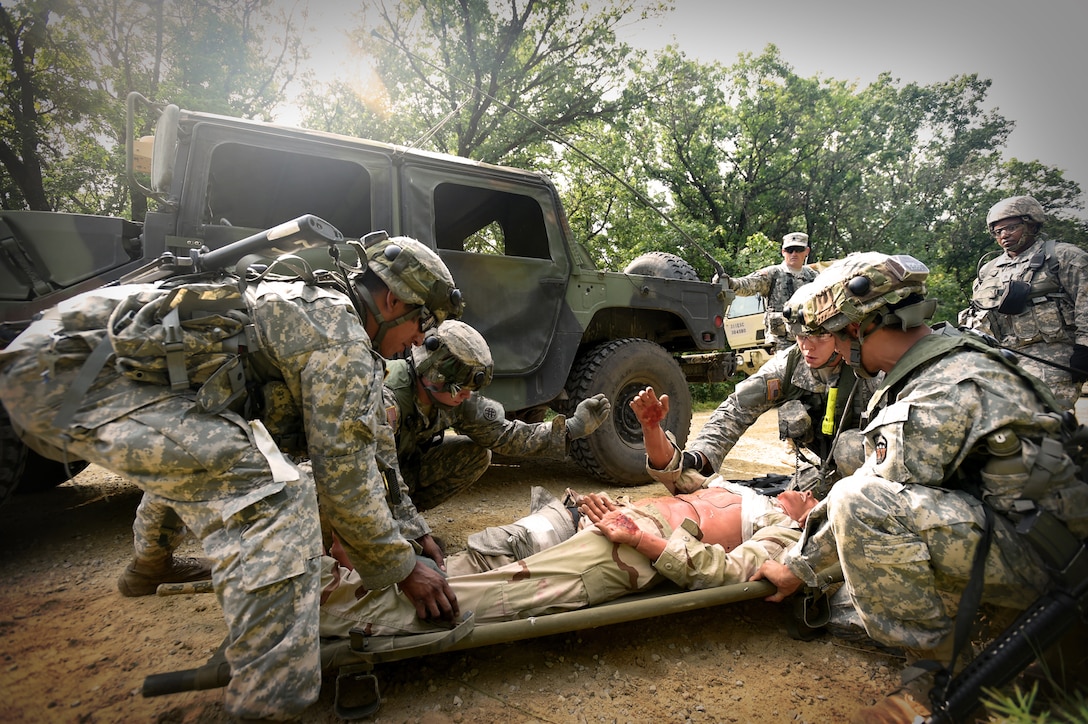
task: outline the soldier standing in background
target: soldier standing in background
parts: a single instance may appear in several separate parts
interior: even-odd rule
[[[1015,196],[998,201],[988,212],[986,221],[989,231],[1004,252],[982,265],[974,282],[971,306],[960,313],[959,323],[994,337],[1004,347],[1020,353],[1021,366],[1047,383],[1065,408],[1072,409],[1088,376],[1088,252],[1071,244],[1044,238],[1039,235],[1046,218],[1041,204],[1031,196]]]
[[[765,319],[766,341],[780,350],[787,348],[793,343],[793,335],[781,314],[785,304],[799,287],[812,281],[818,272],[805,265],[811,249],[808,234],[795,232],[783,236],[781,249],[783,263],[765,267],[743,277],[729,279],[729,286],[737,295],[744,296],[761,295],[765,301]]]

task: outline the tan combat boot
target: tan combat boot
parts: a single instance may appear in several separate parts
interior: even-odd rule
[[[924,660],[932,660],[942,662],[945,666],[951,660],[953,645],[952,637],[948,636],[936,649],[927,650],[905,649],[906,665],[901,686],[876,704],[856,711],[850,719],[851,724],[924,724],[931,714],[930,693],[935,684],[934,672],[915,667],[913,663]],[[956,667],[957,672],[966,663],[961,655]]]
[[[118,589],[123,596],[132,597],[151,595],[155,593],[158,585],[165,583],[180,583],[211,579],[211,569],[208,560],[200,558],[177,558],[170,556],[161,561],[153,563],[134,559],[126,568],[118,580]]]

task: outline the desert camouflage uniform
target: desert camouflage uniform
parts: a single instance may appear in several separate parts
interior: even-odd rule
[[[786,303],[798,288],[814,280],[817,274],[816,270],[806,266],[795,272],[784,263],[762,268],[741,278],[731,278],[729,282],[730,288],[740,296],[752,296],[758,294],[765,298],[765,325],[767,342],[775,344],[779,351],[788,347],[794,342],[794,333],[784,321],[782,313]]]
[[[622,508],[642,530],[668,539],[666,551],[655,562],[626,545],[612,543],[595,528],[586,528],[564,541],[520,561],[493,570],[448,579],[462,611],[474,611],[477,623],[504,621],[567,611],[603,603],[636,591],[645,591],[667,579],[687,589],[701,589],[746,581],[765,560],[781,558],[801,533],[794,522],[768,498],[739,485],[729,489],[744,498],[741,514],[755,527],[742,544],[727,553],[722,546],[701,544],[688,523],[674,530],[651,502]],[[360,593],[358,578],[328,557],[322,564],[321,635],[346,636],[352,627],[361,627],[373,635],[428,632],[436,627],[418,619],[411,601],[394,588]]]
[[[460,405],[450,408],[420,403],[417,393],[416,373],[406,360],[389,361],[385,387],[385,397],[388,419],[395,433],[400,468],[415,506],[421,511],[431,509],[474,483],[488,469],[493,452],[513,456],[539,456],[557,459],[566,458],[568,437],[565,416],[556,416],[551,421],[532,424],[507,419],[502,404],[475,391]],[[451,428],[459,434],[445,439],[441,433]]]
[[[65,431],[52,425],[90,345],[62,331],[104,326],[86,319],[81,305],[126,294],[126,287],[106,288],[62,302],[0,353],[0,396],[13,422],[29,434],[124,476],[144,490],[148,509],[173,510],[201,540],[228,628],[226,655],[233,675],[226,694],[226,710],[238,717],[273,718],[296,716],[318,697],[321,682],[318,637],[319,564],[322,546],[318,522],[318,500],[367,586],[380,589],[404,578],[415,567],[415,551],[387,505],[385,485],[374,460],[379,435],[393,440],[384,419],[381,398],[382,362],[346,295],[301,283],[265,282],[247,289],[246,299],[261,351],[249,354],[250,372],[266,384],[264,415],[249,421],[229,409],[215,415],[194,410],[194,391],[135,382],[105,364]],[[313,463],[316,488],[278,448],[281,443],[291,451],[302,440]],[[403,530],[427,530],[422,517],[408,515]]]
[[[935,649],[952,632],[954,618],[942,602],[939,591],[960,594],[972,574],[972,555],[984,525],[983,505],[977,497],[961,489],[963,475],[980,467],[978,447],[991,432],[1008,426],[1025,439],[1054,433],[1054,419],[1028,383],[998,360],[973,349],[959,347],[910,374],[890,392],[880,389],[872,404],[871,422],[865,430],[867,459],[861,470],[835,484],[827,498],[810,513],[802,542],[789,553],[785,564],[808,585],[816,585],[815,572],[840,561],[856,608],[870,637],[881,643],[921,650]],[[992,545],[986,563],[983,599],[1008,607],[1025,607],[1043,591],[1048,577],[1036,553],[1002,515],[995,515]],[[943,335],[932,334],[919,341],[907,354],[920,354]]]
[[[962,323],[994,337],[1004,346],[1068,367],[1074,344],[1088,345],[1088,252],[1068,243],[1039,239],[1015,257],[1003,253],[983,266],[973,286],[972,305],[961,317]],[[1080,394],[1079,386],[1074,385],[1069,372],[1021,355],[1021,366],[1047,383],[1066,408],[1072,408]],[[1015,315],[999,313],[996,308],[1010,281],[1022,281],[1032,286],[1027,310]],[[1036,254],[1040,254],[1040,261],[1032,262]]]
[[[767,411],[795,401],[800,404],[811,421],[811,440],[797,440],[798,445],[809,449],[822,461],[832,455],[832,440],[841,418],[844,424],[844,430],[834,450],[834,458],[856,458],[856,462],[845,467],[851,472],[860,462],[862,456],[860,434],[857,430],[867,405],[879,382],[871,379],[857,379],[852,369],[842,362],[835,371],[810,369],[804,362],[800,351],[795,345],[778,352],[755,373],[737,385],[733,393],[720,404],[695,438],[688,441],[685,449],[703,454],[708,462],[703,473],[716,472],[739,438]],[[830,388],[838,388],[833,430],[830,434],[823,432],[823,421],[827,413],[828,392]],[[844,420],[842,416],[852,387],[855,388],[853,400]],[[824,382],[825,372],[832,372],[827,377],[831,382]]]

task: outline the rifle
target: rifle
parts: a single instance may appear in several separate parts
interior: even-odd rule
[[[942,701],[935,701],[927,724],[953,724],[964,720],[976,708],[984,687],[1000,687],[1008,683],[1049,647],[1059,641],[1068,629],[1081,617],[1088,606],[1088,542],[1079,540],[1054,516],[1041,509],[1035,509],[1018,523],[1017,530],[1031,542],[1052,572],[1055,586],[1040,597],[1027,609],[975,659],[950,681]]]

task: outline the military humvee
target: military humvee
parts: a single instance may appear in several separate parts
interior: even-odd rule
[[[413,237],[435,248],[451,270],[467,301],[464,320],[478,329],[489,342],[495,362],[494,380],[485,393],[501,402],[512,417],[540,420],[549,408],[568,413],[583,398],[603,391],[612,401],[612,418],[590,437],[572,443],[572,455],[584,468],[609,481],[635,483],[646,481],[640,427],[626,403],[645,385],[669,393],[672,403],[667,425],[684,442],[692,415],[688,382],[724,381],[738,369],[738,354],[727,345],[724,318],[734,295],[723,283],[699,280],[690,264],[673,255],[654,251],[634,261],[623,273],[597,269],[585,250],[573,240],[556,187],[542,174],[372,141],[185,110],[133,94],[127,99],[129,183],[150,201],[143,220],[30,211],[0,211],[0,315],[5,345],[39,312],[76,293],[119,281],[162,256],[182,258],[197,249],[212,250],[305,214],[314,214],[352,239],[376,230]],[[49,488],[66,479],[70,468],[23,447],[5,416],[0,421],[0,499],[18,483],[21,490]],[[154,136],[139,137],[139,128],[153,129]],[[315,247],[309,259],[328,253]]]

